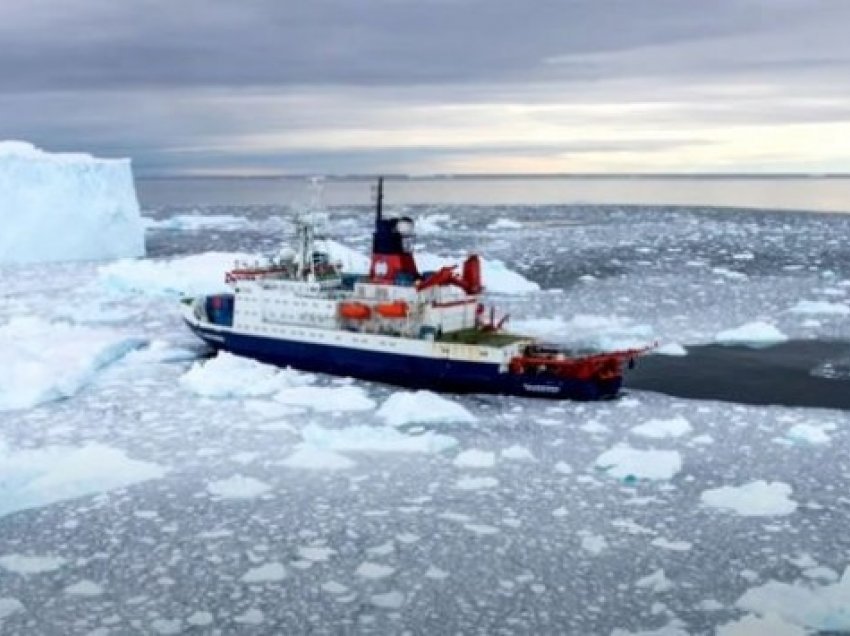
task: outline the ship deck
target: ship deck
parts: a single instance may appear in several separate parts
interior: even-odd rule
[[[530,339],[526,336],[523,336],[500,332],[491,332],[483,331],[478,329],[470,328],[443,334],[437,338],[437,342],[454,343],[495,347],[500,347],[505,346]]]

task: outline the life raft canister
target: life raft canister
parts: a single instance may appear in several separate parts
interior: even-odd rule
[[[371,315],[371,310],[369,306],[358,302],[344,302],[340,304],[339,309],[341,316],[345,318],[357,320],[363,320],[368,319]]]
[[[397,319],[400,318],[406,318],[409,313],[409,305],[404,301],[396,301],[388,303],[381,303],[376,306],[376,310],[379,315],[385,318]]]

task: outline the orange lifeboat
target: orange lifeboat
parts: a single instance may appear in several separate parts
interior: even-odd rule
[[[339,307],[341,317],[356,320],[363,320],[368,319],[371,315],[371,310],[368,305],[358,302],[342,302]]]
[[[376,310],[379,315],[385,318],[397,319],[400,318],[406,318],[409,313],[409,307],[407,303],[403,301],[395,301],[388,303],[381,303],[376,306]]]

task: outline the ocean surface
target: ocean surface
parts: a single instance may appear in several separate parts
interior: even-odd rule
[[[132,634],[562,634],[572,636],[674,636],[850,633],[850,497],[850,220],[849,209],[848,181],[835,179],[485,179],[387,180],[386,207],[416,219],[418,252],[455,259],[476,249],[503,284],[486,296],[512,328],[580,347],[604,349],[661,345],[628,375],[622,398],[589,404],[501,396],[416,394],[378,383],[274,369],[210,352],[181,324],[179,298],[216,288],[238,252],[272,253],[291,232],[291,220],[316,198],[306,180],[140,180],[148,257],[109,263],[57,263],[4,268],[0,334],[0,634],[12,636],[120,636]],[[368,252],[373,215],[368,181],[326,181],[326,236],[360,253]]]

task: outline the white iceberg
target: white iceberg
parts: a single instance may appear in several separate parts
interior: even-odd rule
[[[133,180],[130,161],[126,159],[100,159],[84,154],[52,154],[41,150],[26,142],[2,141],[0,145],[0,213],[4,225],[0,237],[0,263],[24,263],[78,260],[97,260],[142,256],[145,250],[143,226]]]

